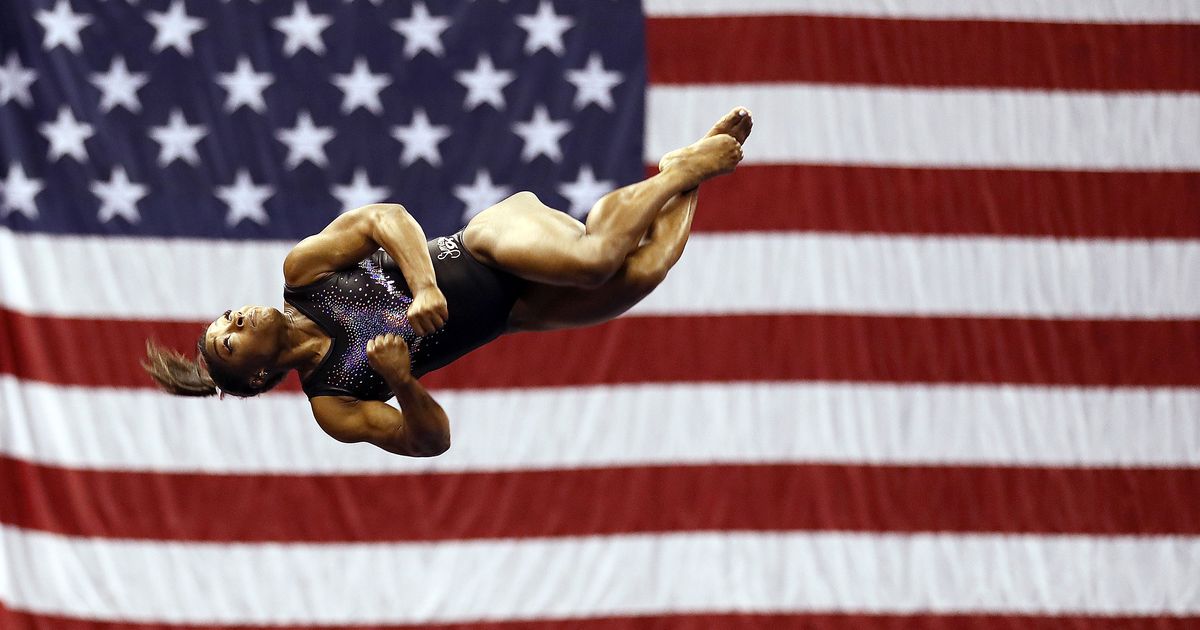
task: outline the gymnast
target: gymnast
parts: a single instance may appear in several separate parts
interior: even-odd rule
[[[173,394],[254,396],[275,387],[291,370],[296,370],[320,428],[341,442],[367,442],[398,455],[424,457],[442,454],[451,444],[448,415],[416,379],[507,333],[585,326],[616,318],[650,293],[678,260],[688,239],[700,182],[735,170],[752,126],[751,113],[736,107],[696,143],[665,155],[654,177],[609,193],[593,206],[584,224],[542,204],[533,193],[520,192],[477,214],[460,233],[427,241],[419,224],[398,204],[372,204],[343,213],[318,234],[300,241],[284,259],[284,309],[250,305],[223,313],[201,335],[195,360],[148,341],[144,367],[160,387]],[[395,395],[401,411],[384,402]]]

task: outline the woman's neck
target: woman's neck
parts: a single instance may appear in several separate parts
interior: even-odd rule
[[[285,305],[282,310],[287,324],[286,333],[287,347],[280,356],[279,365],[284,368],[297,370],[302,378],[317,368],[332,344],[332,340],[318,324],[290,305]]]

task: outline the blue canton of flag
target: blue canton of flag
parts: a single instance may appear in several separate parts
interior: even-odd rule
[[[192,237],[297,239],[318,231],[341,211],[375,201],[403,202],[431,235],[451,233],[481,209],[519,190],[533,190],[548,204],[581,217],[603,192],[641,178],[646,55],[640,2],[577,0],[504,0],[388,2],[301,0],[289,2],[150,0],[124,2],[95,0],[9,0],[0,9],[0,220],[17,231]]]

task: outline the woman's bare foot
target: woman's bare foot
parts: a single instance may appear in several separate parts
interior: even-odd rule
[[[742,145],[732,136],[725,134],[711,135],[690,145],[672,152],[673,156],[662,172],[678,173],[684,175],[689,184],[689,188],[711,178],[732,172],[743,158]]]
[[[722,134],[730,135],[736,139],[740,144],[744,144],[751,132],[753,124],[752,113],[746,107],[736,107],[714,125],[706,135],[706,137]]]
[[[746,107],[736,107],[719,120],[708,132],[704,137],[705,139],[720,135],[727,135],[733,137],[739,144],[743,144],[750,134],[753,125],[752,114]],[[660,171],[665,170],[671,166],[674,161],[682,157],[687,148],[670,152],[663,157],[659,165]]]

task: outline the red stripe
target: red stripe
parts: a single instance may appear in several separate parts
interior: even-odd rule
[[[1200,238],[1200,172],[1093,172],[890,168],[807,165],[747,165],[739,168],[735,175],[704,184],[693,228],[698,231],[805,231],[937,235],[944,234],[1089,238]]]
[[[911,615],[815,614],[701,614],[542,620],[496,621],[447,624],[338,625],[341,630],[414,630],[421,628],[444,630],[711,630],[715,628],[734,630],[777,630],[783,628],[802,628],[808,630],[1191,630],[1200,625],[1200,617],[1116,617],[1001,615],[946,615],[924,614]],[[0,604],[0,626],[12,630],[311,630],[328,626],[302,625],[227,625],[169,624],[95,621],[49,615],[7,611]]]
[[[495,388],[667,382],[820,380],[883,382],[1011,383],[1078,385],[1200,386],[1200,320],[1141,320],[1119,321],[811,315],[758,315],[714,317],[629,317],[591,328],[507,336],[422,380],[434,388]],[[204,325],[38,317],[0,310],[0,329],[8,342],[0,346],[0,373],[54,383],[88,386],[151,387],[150,381],[139,366],[146,337],[154,337],[180,348],[191,348]]]
[[[918,20],[774,15],[709,18],[658,18],[647,21],[647,59],[651,84],[802,82],[845,84],[1103,90],[1151,90],[1196,91],[1200,83],[1200,24],[1100,24],[950,20]]]
[[[0,457],[0,481],[11,490],[0,497],[0,519],[12,526],[86,537],[235,542],[371,542],[546,537],[713,530],[1064,533],[1068,534],[1200,534],[1200,502],[1193,500],[1200,483],[1200,469],[1106,469],[926,466],[776,465],[667,466],[484,473],[442,473],[399,475],[247,475],[173,474],[63,469]]]

